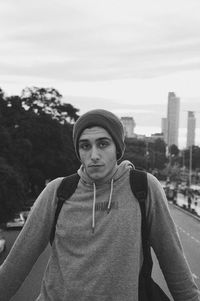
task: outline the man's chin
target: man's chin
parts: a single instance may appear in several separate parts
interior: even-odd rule
[[[104,176],[98,173],[90,173],[89,176],[92,180],[97,181],[102,179],[103,177]]]

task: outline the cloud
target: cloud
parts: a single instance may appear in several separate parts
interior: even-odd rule
[[[174,91],[181,99],[182,106],[181,125],[186,126],[186,112],[190,109],[198,110],[200,95],[199,88],[200,66],[200,20],[199,16],[200,6],[200,0],[150,0],[103,0],[99,1],[91,0],[46,0],[40,1],[12,0],[0,1],[0,80],[3,90],[10,92],[19,93],[27,86],[55,87],[62,95],[71,95],[70,101],[83,111],[98,106],[113,110],[118,114],[132,114],[139,126],[149,125],[160,127],[161,118],[166,116],[167,100],[168,91]],[[192,105],[195,96],[197,100],[196,105]],[[197,126],[200,121],[197,113]]]
[[[119,117],[126,116],[130,116],[134,118],[137,124],[141,126],[145,126],[145,124],[149,124],[149,126],[154,126],[161,125],[161,118],[166,115],[167,109],[165,105],[158,104],[144,105],[138,105],[136,102],[128,103],[125,98],[122,102],[112,99],[108,99],[100,97],[77,97],[69,95],[68,96],[64,96],[63,101],[71,104],[80,110],[80,114],[82,114],[89,110],[94,109],[104,108],[105,109],[110,110],[115,113]]]
[[[199,69],[200,57],[200,41],[199,34],[200,24],[199,13],[200,4],[196,1],[169,1],[157,0],[153,2],[145,1],[120,1],[116,0],[102,1],[93,1],[89,0],[83,1],[40,1],[29,2],[22,0],[16,2],[9,0],[0,14],[0,24],[5,30],[0,40],[1,45],[0,75],[10,75],[17,74],[30,77],[44,77],[52,79],[62,79],[76,81],[93,81],[132,78],[150,78],[168,74],[179,71]]]

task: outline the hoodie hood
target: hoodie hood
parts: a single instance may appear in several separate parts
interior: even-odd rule
[[[112,181],[112,180],[115,181],[117,180],[125,174],[130,168],[134,168],[134,166],[130,161],[126,160],[124,160],[118,165],[113,175],[104,182],[103,180],[101,183],[102,184],[95,183],[96,186],[103,185]],[[82,182],[87,185],[93,185],[94,183],[94,181],[89,177],[85,171],[84,167],[85,166],[81,165],[78,171],[78,173]]]
[[[113,194],[114,182],[118,180],[119,179],[132,168],[134,168],[133,164],[129,161],[128,160],[124,160],[118,165],[113,175],[105,181],[106,182],[103,181],[99,184],[94,182],[86,173],[83,165],[79,168],[78,173],[80,177],[80,181],[85,185],[89,186],[93,186],[93,197],[92,216],[92,231],[94,234],[95,226],[95,214],[96,196],[96,190],[98,186],[102,186],[108,183],[110,183],[110,191],[107,208],[107,213],[109,213],[111,209],[112,196]]]

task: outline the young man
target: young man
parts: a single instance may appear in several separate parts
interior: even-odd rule
[[[139,205],[131,190],[129,180],[129,173],[132,166],[130,162],[125,161],[118,165],[117,161],[122,157],[124,150],[124,134],[123,127],[118,118],[110,112],[103,110],[92,110],[80,117],[74,127],[73,138],[76,153],[82,164],[78,172],[80,179],[75,192],[63,205],[57,221],[55,236],[52,246],[51,255],[45,273],[37,301],[138,301],[138,295],[139,275],[143,260],[143,255],[141,239],[141,214]],[[155,177],[148,173],[148,196],[146,202],[147,218],[151,244],[156,254],[171,293],[175,301],[199,301],[200,297],[184,255],[175,225],[170,215],[164,191]],[[0,300],[10,300],[11,296],[17,291],[37,259],[48,243],[56,207],[56,192],[63,178],[59,178],[50,182],[35,202],[32,212],[6,260],[0,270]]]

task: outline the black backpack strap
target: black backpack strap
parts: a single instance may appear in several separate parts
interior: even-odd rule
[[[56,209],[55,214],[54,220],[51,231],[50,236],[50,243],[52,246],[54,238],[56,226],[58,217],[64,202],[72,196],[76,189],[80,178],[78,174],[76,173],[74,174],[73,174],[64,178],[61,182],[57,190],[57,196],[58,200]]]
[[[132,191],[136,198],[138,199],[139,203],[144,203],[147,197],[148,189],[147,177],[147,173],[145,171],[132,168],[130,171],[130,183]]]
[[[143,257],[143,264],[140,273],[139,277],[138,298],[139,301],[171,301],[168,297],[160,287],[154,281],[151,276],[153,264],[149,240],[149,233],[146,215],[145,201],[146,201],[148,193],[148,188],[147,173],[144,171],[133,169],[131,169],[130,174],[130,185],[133,193],[137,199],[139,203],[141,212],[142,220],[141,229],[142,235]]]
[[[141,271],[141,274],[145,276],[145,277],[149,277],[151,275],[152,269],[153,264],[151,254],[149,240],[149,234],[146,216],[146,209],[145,202],[147,198],[148,191],[148,187],[147,174],[145,171],[139,170],[132,168],[130,171],[130,185],[133,193],[137,200],[138,200],[140,207],[142,219],[141,223],[142,241],[144,259],[143,264]]]

